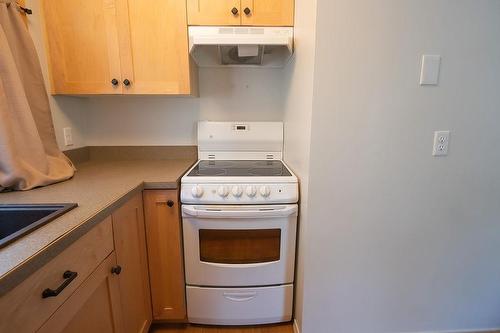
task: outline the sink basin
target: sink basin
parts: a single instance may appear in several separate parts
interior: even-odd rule
[[[8,205],[0,204],[0,248],[42,226],[78,206],[76,203],[65,203],[63,204],[44,204]]]

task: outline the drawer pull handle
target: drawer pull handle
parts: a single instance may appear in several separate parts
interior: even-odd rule
[[[257,296],[257,292],[246,292],[240,293],[224,292],[223,295],[226,299],[237,302],[242,302],[249,301],[253,299]]]
[[[55,297],[59,295],[78,275],[78,273],[77,272],[73,272],[68,270],[64,272],[63,277],[65,280],[58,288],[54,290],[49,288],[45,289],[42,293],[42,298]]]
[[[173,200],[168,200],[167,203],[168,208],[169,207],[173,207],[175,203],[174,202]]]
[[[251,14],[251,10],[247,7],[244,9],[245,16],[246,14],[247,16]]]
[[[238,9],[235,7],[233,7],[231,11],[231,12],[235,17],[238,13]]]

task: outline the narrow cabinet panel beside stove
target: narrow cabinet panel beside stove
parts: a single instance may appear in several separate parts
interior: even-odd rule
[[[200,161],[183,176],[181,182],[181,195],[188,321],[192,323],[222,325],[254,325],[290,321],[292,317],[295,249],[298,207],[298,180],[282,161],[283,135],[283,124],[279,122],[202,122],[198,123],[198,150]]]

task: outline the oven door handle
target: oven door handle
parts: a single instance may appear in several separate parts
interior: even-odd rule
[[[183,205],[182,208],[183,216],[190,216],[200,218],[266,218],[287,217],[293,215],[297,215],[298,208],[297,205],[264,206],[258,207],[260,206],[247,207],[243,206],[238,208],[232,207],[230,208],[222,206],[201,206]]]
[[[244,292],[240,293],[236,292],[224,292],[223,294],[225,298],[232,301],[241,302],[247,301],[251,300],[257,296],[257,292]]]

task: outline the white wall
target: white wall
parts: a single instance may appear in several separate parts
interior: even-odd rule
[[[285,126],[284,159],[300,179],[300,210],[295,285],[295,319],[300,330],[302,322],[303,300],[304,255],[307,221],[307,200],[309,173],[309,155],[311,130],[312,101],[315,46],[315,40],[316,0],[295,0],[295,56],[293,60],[285,69],[285,76],[283,84],[283,93],[284,109],[283,118]]]
[[[318,0],[318,19],[310,171],[303,333],[344,332],[392,332],[433,331],[500,327],[500,150],[498,146],[500,139],[500,0]],[[419,87],[418,82],[420,57],[422,53],[442,54],[443,60],[439,87]],[[449,157],[431,157],[433,131],[447,129],[452,132]]]
[[[85,137],[87,100],[82,98],[59,96],[54,97],[49,95],[49,99],[57,140],[60,148],[64,150],[77,148],[85,146]],[[48,67],[45,49],[44,36],[42,27],[41,6],[40,1],[31,0],[27,0],[25,5],[33,10],[33,14],[29,16],[28,27],[36,47],[39,57],[45,81],[46,87],[49,88],[48,73]],[[74,146],[64,147],[63,131],[63,127],[71,127],[73,136]]]
[[[196,144],[196,125],[198,120],[229,121],[233,120],[278,121],[282,120],[282,99],[283,69],[257,69],[199,68],[200,97],[120,96],[91,97],[88,113],[86,139],[87,145],[189,145]]]

